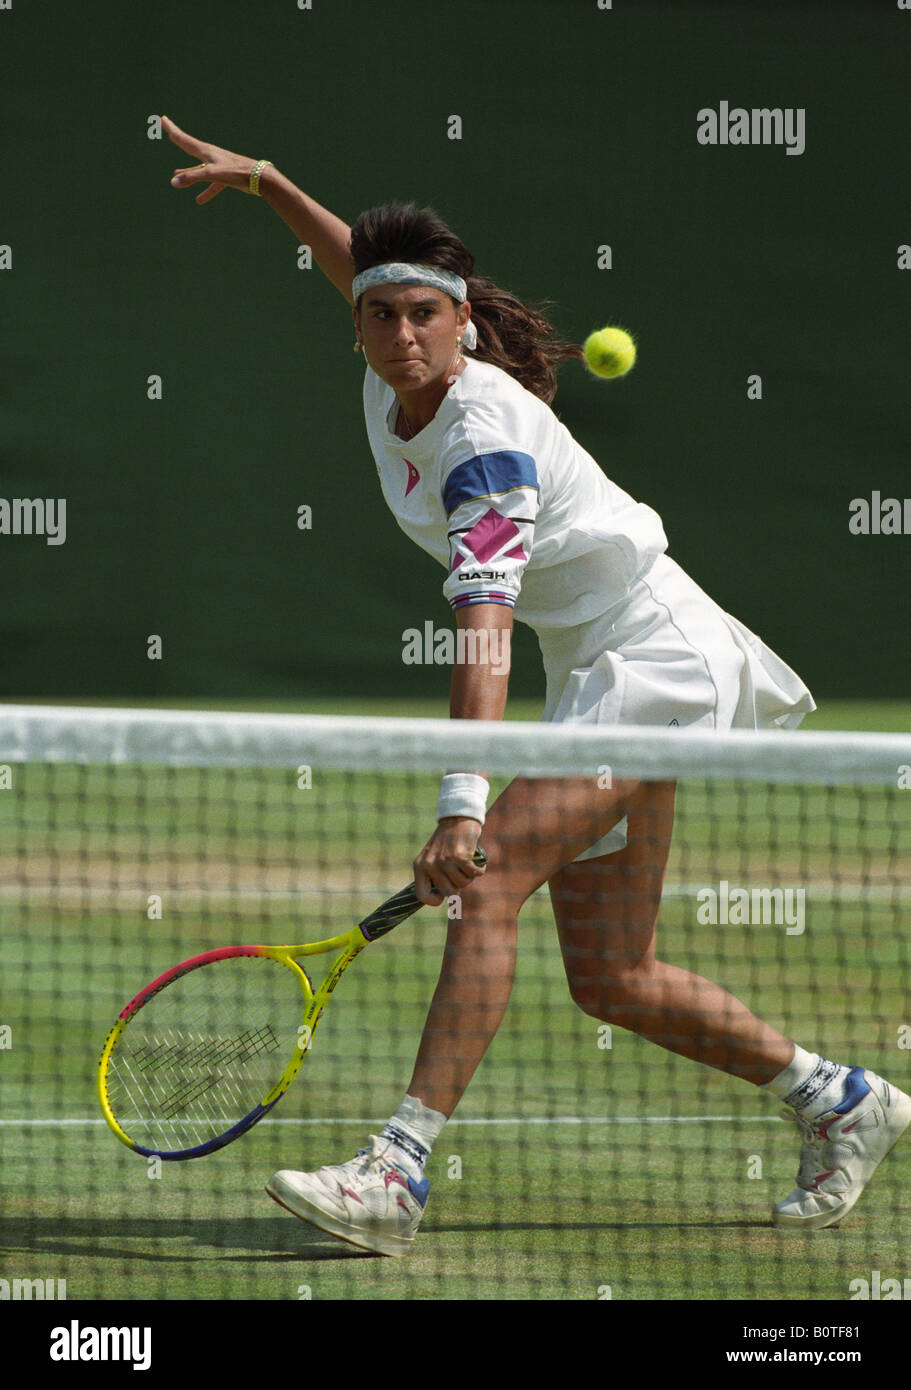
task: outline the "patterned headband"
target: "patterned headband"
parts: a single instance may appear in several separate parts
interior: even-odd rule
[[[424,285],[441,290],[461,304],[467,301],[467,286],[465,280],[454,273],[440,268],[406,263],[388,262],[371,267],[355,276],[352,289],[355,304],[366,289],[392,283],[401,284]],[[477,334],[475,326],[470,319],[463,335],[464,346],[470,351],[477,346]]]

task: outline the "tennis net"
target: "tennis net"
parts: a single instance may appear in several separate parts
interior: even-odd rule
[[[495,795],[524,777],[515,846],[500,834],[489,892],[541,828],[541,864],[553,851],[546,808],[565,791],[568,823],[582,783],[599,793],[633,780],[677,785],[672,836],[657,921],[656,954],[695,992],[708,980],[806,1051],[872,1072],[911,1092],[907,917],[911,903],[911,745],[901,736],[660,730],[2,705],[0,712],[0,1149],[4,1182],[2,1280],[30,1282],[66,1299],[855,1299],[906,1277],[911,1217],[902,1144],[877,1172],[867,1192],[839,1229],[795,1232],[771,1224],[771,1207],[794,1189],[801,1138],[771,1094],[728,1070],[683,1055],[694,1039],[677,991],[666,1007],[640,992],[649,965],[643,896],[657,891],[655,859],[670,828],[668,804],[628,823],[641,860],[587,860],[560,875],[556,904],[542,883],[520,909],[515,982],[503,1022],[429,1160],[430,1198],[412,1250],[400,1261],[367,1254],[281,1211],[262,1191],[275,1169],[312,1170],[349,1159],[380,1130],[404,1098],[449,936],[464,929],[459,898],[424,910],[363,953],[341,982],[300,1075],[275,1110],[243,1138],[205,1159],[169,1164],[131,1152],[110,1132],[94,1093],[97,1058],[114,1018],[145,984],[179,961],[222,945],[313,942],[346,931],[403,884],[434,827],[439,774],[453,768],[487,769]],[[457,1007],[439,1054],[450,1061],[471,1045]],[[664,1007],[664,1044],[636,1030]],[[489,931],[492,962],[508,903]],[[475,979],[486,971],[484,953],[472,959]]]

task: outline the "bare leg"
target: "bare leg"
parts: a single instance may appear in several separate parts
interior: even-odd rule
[[[590,1013],[640,1033],[663,1046],[760,1084],[782,1070],[793,1056],[793,1044],[758,1019],[723,989],[686,971],[654,961],[654,930],[670,839],[673,811],[673,784],[618,783],[611,789],[595,790],[591,780],[518,780],[509,785],[491,810],[481,840],[490,857],[489,871],[462,892],[461,919],[450,923],[441,974],[423,1034],[409,1093],[447,1116],[453,1112],[497,1030],[509,1000],[514,975],[518,910],[535,889],[550,880],[572,996]],[[572,860],[625,815],[630,814],[631,844],[619,854],[574,865]]]
[[[549,882],[571,996],[588,1014],[636,1033],[669,1050],[760,1085],[772,1079],[791,1062],[795,1046],[722,987],[687,970],[655,959],[655,931],[673,823],[674,784],[652,784],[630,812],[627,848],[606,857],[565,866]]]

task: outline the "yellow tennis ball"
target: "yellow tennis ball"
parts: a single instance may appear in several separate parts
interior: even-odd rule
[[[621,328],[613,327],[606,327],[590,334],[584,344],[584,360],[591,372],[601,378],[614,378],[623,376],[629,372],[636,360],[636,346],[631,336]]]

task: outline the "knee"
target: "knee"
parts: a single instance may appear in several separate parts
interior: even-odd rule
[[[648,974],[648,967],[644,965],[601,977],[577,976],[568,978],[569,992],[574,1003],[586,1014],[604,1021],[628,1019],[640,1001],[643,984]]]

